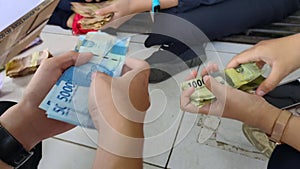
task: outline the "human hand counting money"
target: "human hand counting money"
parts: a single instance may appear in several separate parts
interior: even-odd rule
[[[121,168],[142,168],[143,146],[144,141],[143,124],[146,111],[150,105],[149,99],[148,88],[149,75],[150,71],[149,66],[145,61],[130,58],[126,58],[122,76],[118,78],[113,78],[105,74],[98,72],[93,75],[92,81],[89,93],[89,111],[92,117],[95,127],[99,130],[98,143],[98,148],[94,168],[105,165],[105,168],[109,168],[110,164],[113,164],[111,168],[119,168],[118,166],[123,166]],[[106,160],[108,157],[110,160],[109,164],[108,164]]]
[[[212,74],[219,69],[214,65],[209,65],[203,70],[201,74],[203,77],[202,83],[203,81],[205,86],[215,97],[215,99],[210,101],[209,104],[206,104],[199,108],[192,104],[191,100],[191,96],[196,89],[193,87],[188,88],[182,92],[181,97],[181,108],[186,111],[194,113],[200,113],[213,115],[220,116],[227,118],[235,119],[246,123],[252,126],[258,126],[259,119],[263,116],[261,113],[263,111],[267,111],[280,112],[280,110],[271,105],[265,101],[262,97],[252,94],[247,93],[241,90],[236,89],[228,85],[222,84],[207,73]],[[195,78],[195,71],[187,77],[187,81]]]
[[[67,68],[74,65],[80,65],[85,63],[93,56],[90,53],[80,54],[76,52],[68,52],[59,56],[50,58],[43,61],[41,65],[36,72],[27,87],[24,93],[23,98],[20,102],[8,110],[5,114],[0,117],[0,124],[4,127],[14,135],[23,145],[25,149],[29,150],[42,140],[49,137],[59,134],[68,130],[74,127],[74,126],[66,123],[47,118],[45,111],[39,108],[41,102],[47,94],[58,79]]]
[[[300,67],[300,54],[299,50],[300,38],[300,33],[295,35],[282,38],[264,41],[261,42],[249,49],[236,56],[231,60],[227,66],[227,68],[232,68],[244,63],[251,62],[256,62],[259,67],[261,67],[265,64],[271,65],[272,69],[270,75],[266,79],[257,89],[255,93],[261,96],[267,93],[276,87],[283,78],[292,72]]]

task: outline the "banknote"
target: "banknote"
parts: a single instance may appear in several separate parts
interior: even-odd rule
[[[94,128],[93,123],[88,111],[88,98],[89,88],[91,81],[91,76],[93,72],[98,71],[103,72],[113,77],[117,77],[121,75],[122,70],[129,43],[130,38],[119,38],[103,33],[90,32],[84,39],[78,39],[81,46],[77,45],[79,52],[92,52],[94,55],[92,59],[86,64],[79,66],[73,66],[66,70],[53,87],[39,107],[46,110],[47,117],[65,122],[90,128]]]
[[[97,17],[101,17],[101,16],[96,14],[96,11],[111,4],[111,2],[107,1],[106,2],[96,3],[85,3],[75,2],[71,2],[71,8],[74,12],[79,14],[85,17],[91,17],[89,18]]]
[[[10,77],[16,77],[34,73],[37,69],[43,60],[52,57],[52,56],[48,50],[44,50],[42,51],[38,51],[24,57],[20,58],[13,59],[11,60],[5,65],[6,75]]]
[[[103,15],[97,15],[96,12],[98,10],[109,5],[112,2],[108,1],[104,1],[106,2],[96,3],[87,3],[71,2],[72,8],[72,9],[75,13],[79,14],[84,17],[78,21],[81,25],[81,28],[84,29],[91,29],[98,30],[102,28],[103,26],[111,21],[114,15],[114,13],[109,13],[102,16]]]
[[[210,75],[213,77],[219,82],[223,84],[228,85],[233,87],[247,92],[251,92],[265,79],[262,75],[262,73],[255,63],[245,63],[247,64],[243,64],[236,68],[225,69],[223,72],[219,72],[213,73]],[[186,90],[188,88],[193,87],[195,88],[195,92],[190,96],[191,103],[196,106],[200,108],[205,105],[209,103],[210,103],[216,99],[214,95],[207,89],[203,81],[202,77],[194,79],[182,83],[181,86],[182,90]]]

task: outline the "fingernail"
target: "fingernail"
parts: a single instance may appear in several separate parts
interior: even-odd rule
[[[94,12],[98,15],[101,14],[101,11],[96,11]]]
[[[80,53],[79,56],[82,57],[88,57],[94,55],[90,52],[83,52],[85,53]]]
[[[266,93],[265,92],[261,90],[257,90],[256,94],[260,96],[264,96]]]
[[[206,84],[208,81],[210,77],[208,76],[210,75],[205,75],[203,78],[204,83]]]
[[[96,72],[95,72],[93,73],[92,73],[91,77],[93,80],[96,76]]]
[[[192,74],[195,78],[197,75],[197,71],[192,71]]]

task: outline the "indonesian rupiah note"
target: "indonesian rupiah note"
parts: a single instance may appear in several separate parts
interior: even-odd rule
[[[224,72],[212,73],[212,77],[213,77],[219,82],[223,84],[228,85],[241,90],[249,92],[258,87],[259,84],[265,79],[262,75],[262,73],[255,63],[245,63],[247,64],[243,64],[236,68],[225,69]],[[193,79],[182,83],[181,88],[182,86],[182,90],[186,90],[188,88],[193,87],[195,88],[195,92],[190,96],[191,103],[197,107],[201,108],[203,106],[210,103],[217,98],[207,89],[203,81],[202,77],[199,78]]]
[[[87,3],[71,2],[72,8],[72,9],[75,13],[79,14],[84,17],[78,21],[81,25],[81,28],[84,29],[91,29],[98,30],[102,28],[103,26],[111,21],[114,15],[114,12],[103,15],[100,15],[96,14],[96,11],[111,4],[111,2],[109,1],[104,1],[106,2],[96,3]]]
[[[117,77],[121,75],[122,70],[129,43],[130,38],[118,38],[98,31],[96,36],[94,32],[89,32],[85,38],[80,38],[78,43],[82,44],[75,47],[81,52],[92,52],[94,55],[92,59],[86,64],[79,66],[73,66],[66,70],[48,94],[39,107],[45,110],[48,117],[76,125],[92,128],[94,128],[93,123],[88,111],[88,98],[89,88],[91,81],[91,76],[93,72],[98,71],[103,72],[113,77]]]

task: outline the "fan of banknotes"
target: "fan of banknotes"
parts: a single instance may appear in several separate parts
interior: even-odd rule
[[[78,21],[81,25],[81,28],[84,29],[90,29],[97,30],[101,29],[104,25],[111,21],[112,17],[113,17],[114,13],[110,13],[103,16],[97,15],[96,12],[97,10],[106,6],[110,4],[112,2],[110,1],[104,1],[106,2],[96,3],[85,3],[71,2],[72,6],[72,10],[76,13],[84,17],[82,19]]]
[[[235,68],[225,69],[224,72],[220,72],[212,73],[211,76],[213,77],[219,82],[223,84],[228,85],[241,90],[252,93],[256,87],[257,88],[260,83],[265,79],[262,75],[262,70],[257,67],[256,63],[247,63],[245,64],[241,64],[239,67]],[[182,90],[185,90],[190,87],[194,87],[195,88],[195,92],[190,96],[191,103],[197,107],[201,108],[202,107],[207,104],[210,103],[216,99],[215,97],[205,86],[202,77],[194,79],[184,82],[181,84]]]
[[[94,128],[92,120],[88,111],[88,98],[89,88],[91,81],[91,76],[93,72],[98,71],[105,73],[113,77],[117,77],[121,75],[130,39],[130,37],[120,38],[101,32],[90,32],[86,35],[79,36],[79,40],[75,50],[79,52],[90,52],[94,54],[91,60],[86,64],[79,66],[73,66],[67,69],[59,79],[41,103],[39,107],[46,111],[47,117],[50,118],[66,122],[72,124],[90,128]]]

